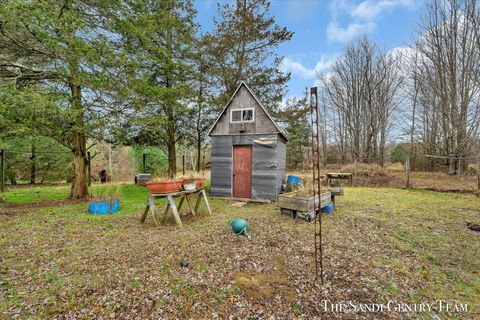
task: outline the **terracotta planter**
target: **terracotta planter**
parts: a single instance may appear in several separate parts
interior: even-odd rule
[[[205,178],[196,178],[192,180],[196,181],[195,182],[197,186],[197,190],[199,188],[203,188],[204,186]]]
[[[152,182],[147,182],[146,185],[150,192],[151,193],[171,193],[176,192],[181,190],[182,184],[182,180],[168,180],[170,181]]]

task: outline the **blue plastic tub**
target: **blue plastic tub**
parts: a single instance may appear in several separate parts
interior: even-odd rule
[[[102,201],[94,202],[96,201],[91,201],[88,206],[89,212],[91,214],[103,214],[101,215],[118,212],[119,208],[119,203],[120,205],[119,199],[115,199],[113,202],[107,201]]]
[[[332,214],[334,211],[334,204],[330,204],[326,206],[321,209],[321,211],[327,214]]]
[[[300,184],[301,180],[301,178],[297,176],[289,175],[287,178],[287,183],[288,183],[298,186]]]

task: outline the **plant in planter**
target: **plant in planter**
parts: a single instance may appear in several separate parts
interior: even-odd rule
[[[199,174],[192,174],[188,176],[183,178],[183,182],[184,188],[185,190],[185,185],[191,185],[195,184],[195,189],[204,188],[205,178]],[[192,187],[188,187],[186,188],[190,188]]]
[[[90,214],[105,214],[114,213],[118,211],[120,206],[119,193],[119,186],[107,185],[105,186],[97,186],[96,188],[92,188],[92,195],[89,199],[89,204],[88,206]]]
[[[149,189],[150,193],[170,193],[180,191],[180,190],[182,186],[182,180],[178,179],[171,179],[163,177],[155,177],[150,181],[146,183],[147,188]]]

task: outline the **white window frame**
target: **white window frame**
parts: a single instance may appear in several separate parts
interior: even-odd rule
[[[243,108],[241,109],[231,109],[230,112],[230,123],[234,124],[243,123],[251,123],[255,122],[255,108]],[[247,121],[243,120],[243,111],[245,110],[252,110],[252,119]],[[238,121],[233,121],[233,115],[232,117],[233,111],[241,111],[242,116],[242,120]]]

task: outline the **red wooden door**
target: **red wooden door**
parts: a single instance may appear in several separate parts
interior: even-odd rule
[[[252,180],[252,146],[233,146],[233,196],[240,198],[251,198]]]

